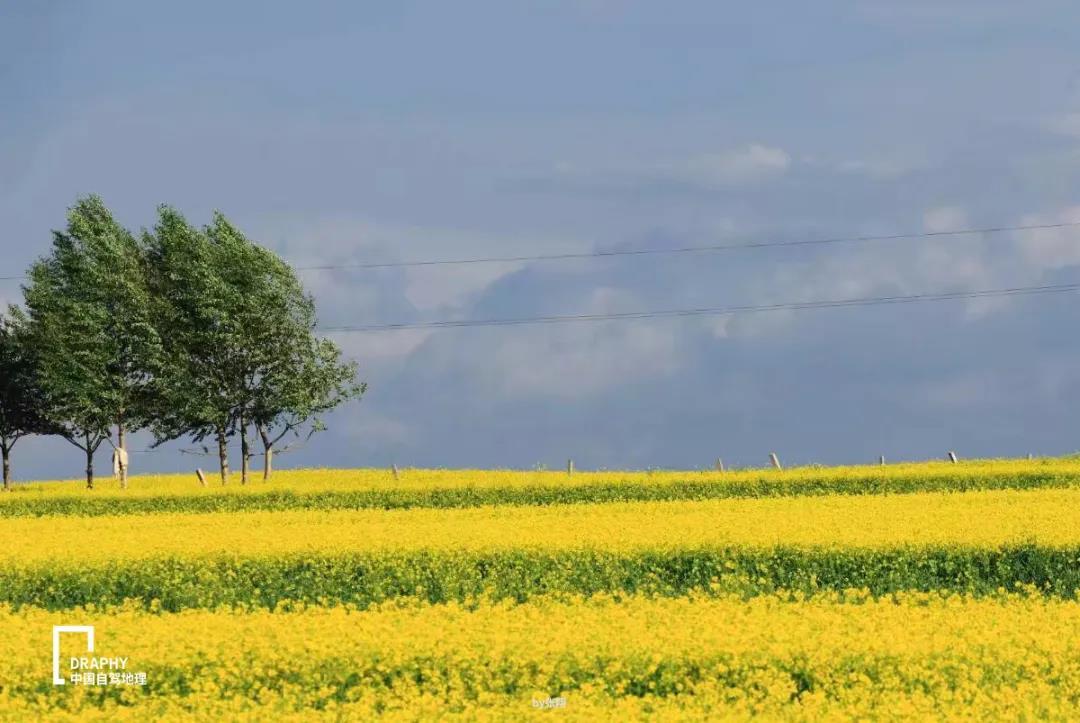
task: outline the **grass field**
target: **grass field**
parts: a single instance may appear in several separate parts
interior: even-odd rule
[[[728,472],[581,473],[402,470],[397,479],[383,470],[282,472],[271,482],[201,488],[191,476],[135,477],[126,492],[106,483],[91,493],[63,481],[23,485],[0,499],[0,654],[9,664],[0,674],[0,719],[369,719],[377,714],[390,719],[742,719],[759,714],[774,719],[1075,718],[1080,712],[1080,464],[1071,459]],[[51,685],[51,625],[95,625],[96,655],[129,657],[130,669],[146,672],[146,685]],[[85,653],[82,637],[64,637],[62,660]]]

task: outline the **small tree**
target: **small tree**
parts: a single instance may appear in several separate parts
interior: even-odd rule
[[[268,480],[272,474],[275,446],[289,434],[300,439],[304,426],[308,428],[307,438],[325,428],[319,416],[354,398],[360,398],[366,389],[366,384],[356,382],[356,364],[342,362],[340,349],[328,340],[315,338],[313,331],[315,321],[313,313],[298,325],[296,339],[289,339],[294,335],[283,335],[280,341],[286,342],[280,350],[280,362],[270,368],[258,393],[251,416],[263,444],[264,454],[263,480]]]
[[[362,385],[355,385],[356,365],[341,363],[339,350],[331,342],[318,340],[313,333],[316,321],[314,302],[304,291],[292,268],[275,254],[251,242],[219,212],[205,231],[217,251],[232,328],[233,345],[227,369],[234,426],[241,442],[241,480],[248,482],[252,453],[248,436],[248,426],[255,426],[264,444],[264,479],[271,475],[274,446],[288,433],[298,434],[303,426],[312,422],[311,432],[321,427],[315,416],[364,391]]]
[[[31,335],[38,362],[38,378],[48,404],[47,415],[67,440],[85,452],[87,488],[93,489],[94,478],[93,456],[102,443],[111,439],[111,426],[116,425],[119,448],[125,448],[127,432],[148,424],[150,384],[160,355],[160,342],[151,320],[144,256],[134,237],[117,223],[99,198],[91,196],[81,199],[69,210],[67,230],[54,233],[52,255],[34,263],[29,272],[29,285],[24,288]],[[126,487],[126,467],[122,472],[121,483]]]
[[[0,313],[0,456],[2,460],[4,492],[10,490],[12,478],[10,457],[13,446],[24,436],[35,434],[49,434],[55,431],[45,415],[46,401],[36,377],[36,366],[25,324],[25,318],[16,308],[10,308],[10,318],[6,319]]]
[[[269,477],[275,445],[289,433],[297,434],[310,422],[312,431],[321,427],[316,416],[363,392],[363,386],[355,384],[355,365],[342,363],[337,346],[314,337],[315,307],[290,266],[273,253],[253,243],[219,212],[203,230],[195,229],[175,210],[162,206],[155,232],[146,236],[156,322],[164,349],[162,371],[157,380],[155,432],[159,443],[187,435],[197,442],[216,436],[223,483],[228,479],[227,438],[239,435],[241,450],[241,483],[249,481],[252,451],[248,432],[253,425],[261,436],[265,452],[264,477]]]
[[[229,473],[227,441],[235,422],[235,405],[231,377],[237,329],[231,318],[229,294],[218,251],[205,232],[191,225],[180,213],[168,206],[161,206],[157,223],[152,233],[143,234],[149,267],[153,317],[162,342],[162,363],[154,384],[154,417],[152,425],[157,445],[186,435],[199,442],[211,437],[216,438],[222,484],[228,483]]]

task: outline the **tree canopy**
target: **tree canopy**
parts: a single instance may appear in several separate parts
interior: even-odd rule
[[[94,487],[93,455],[105,441],[124,451],[127,433],[149,427],[158,443],[185,437],[201,442],[212,437],[217,442],[222,481],[228,481],[228,440],[240,437],[242,481],[248,481],[251,457],[250,432],[255,429],[263,443],[264,477],[269,477],[274,447],[287,435],[322,429],[320,415],[365,392],[354,363],[343,361],[337,345],[316,335],[315,305],[291,267],[275,254],[250,240],[220,212],[199,229],[172,207],[160,206],[156,226],[137,237],[118,223],[98,196],[80,198],[69,212],[66,230],[54,232],[51,253],[31,266],[24,290],[26,313],[15,308],[0,326],[0,370],[12,369],[0,391],[0,433],[6,461],[11,439],[30,433],[58,433],[85,452],[87,488]]]
[[[13,447],[23,437],[33,434],[50,434],[56,431],[51,424],[46,414],[46,399],[36,377],[36,367],[32,346],[28,343],[26,319],[17,308],[11,308],[7,317],[0,313],[0,455],[2,459],[4,491],[10,489],[12,472],[10,458]]]
[[[152,323],[143,254],[134,236],[117,222],[99,197],[91,196],[79,200],[69,212],[67,230],[54,232],[52,253],[31,266],[23,296],[30,320],[31,343],[36,349],[37,377],[47,399],[46,414],[65,438],[86,453],[87,488],[93,488],[93,454],[103,442],[111,440],[111,427],[116,424],[120,441],[128,430],[146,427],[150,418],[148,396],[160,353],[159,331]]]

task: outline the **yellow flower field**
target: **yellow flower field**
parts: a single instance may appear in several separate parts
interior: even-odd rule
[[[688,481],[713,482],[720,485],[760,480],[781,479],[796,485],[802,481],[881,479],[897,479],[913,476],[927,476],[996,478],[1036,473],[1080,481],[1080,458],[1041,458],[1033,460],[971,460],[956,464],[945,462],[921,462],[830,467],[812,466],[793,467],[780,471],[768,468],[739,469],[720,472],[714,470],[590,471],[577,470],[570,476],[563,470],[536,471],[451,469],[401,469],[396,479],[391,469],[309,469],[276,471],[271,481],[264,482],[257,472],[249,485],[241,485],[235,471],[225,487],[211,470],[207,472],[208,487],[201,487],[193,473],[160,475],[137,475],[131,478],[129,490],[121,490],[114,480],[105,477],[95,483],[94,496],[221,495],[249,495],[262,493],[270,489],[284,489],[300,494],[333,491],[387,489],[417,490],[462,488],[481,489],[504,487],[601,485],[619,482],[661,484]],[[18,484],[13,497],[84,497],[88,494],[79,478],[65,482],[57,481]],[[9,500],[0,494],[0,506]]]
[[[575,720],[662,717],[669,719],[769,717],[796,720],[959,716],[986,719],[1021,716],[1070,718],[1080,712],[1080,603],[1015,595],[984,599],[911,593],[891,599],[841,603],[827,596],[791,603],[768,595],[750,599],[539,599],[523,605],[431,606],[405,600],[362,612],[339,607],[256,613],[223,610],[157,615],[130,610],[0,610],[0,654],[8,663],[0,710],[32,716],[61,708],[75,714],[138,718],[151,714],[187,715],[206,720],[240,715],[367,718],[377,713],[414,720],[440,718],[515,720],[547,714]],[[97,634],[95,654],[127,657],[127,668],[147,673],[146,688],[72,685],[41,695],[52,624],[94,624]],[[64,639],[62,660],[86,654],[81,636]],[[564,710],[537,711],[533,701],[565,699]]]
[[[712,500],[697,502],[609,503],[535,507],[511,506],[452,509],[257,512],[96,517],[9,518],[0,525],[0,561],[22,563],[58,559],[85,561],[166,555],[319,553],[355,551],[541,549],[591,548],[609,550],[716,545],[791,545],[868,547],[943,543],[973,545],[1031,542],[1050,546],[1080,543],[1080,489],[933,494]]]
[[[187,476],[136,477],[126,492],[107,483],[92,493],[64,483],[40,483],[0,497],[0,507],[38,499],[0,523],[0,720],[542,720],[776,720],[1075,719],[1080,716],[1080,492],[1080,464],[1069,459],[731,472],[596,473],[412,470],[306,471],[282,473],[271,483],[201,488]],[[683,484],[696,478],[717,485],[773,478],[798,481],[813,492],[652,501],[484,502],[485,496],[443,507],[430,500],[409,509],[305,508],[175,511],[167,499],[244,498],[273,489],[304,495],[390,490],[569,488],[576,486]],[[147,685],[51,685],[51,626],[94,625],[97,656],[124,656]],[[956,479],[954,491],[825,493],[837,479],[871,483],[881,477]],[[979,477],[1031,475],[1027,488],[981,489]],[[87,654],[82,636],[64,636],[61,663]],[[80,515],[79,503],[103,498],[120,511]],[[121,506],[124,499],[167,500],[138,513]]]

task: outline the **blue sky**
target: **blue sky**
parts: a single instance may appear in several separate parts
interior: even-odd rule
[[[300,265],[593,251],[1080,221],[1080,9],[1070,2],[973,0],[725,4],[583,0],[515,3],[250,3],[22,2],[0,12],[0,276],[18,273],[46,249],[76,195],[97,192],[133,229],[152,223],[155,205],[167,201],[201,223],[218,207],[258,240]],[[328,419],[330,429],[281,465],[561,466],[571,456],[582,467],[703,467],[720,455],[731,465],[760,465],[774,449],[788,463],[936,458],[953,448],[964,456],[1059,454],[1080,450],[1080,352],[1075,295],[732,317],[340,335],[337,340],[361,364],[370,394]],[[716,254],[304,274],[326,325],[605,312],[796,301],[1059,283],[1080,280],[1080,229]],[[59,440],[29,440],[16,451],[19,476],[78,476],[79,452]],[[134,460],[136,471],[206,466],[172,447]],[[18,285],[0,282],[0,301],[18,301]]]

